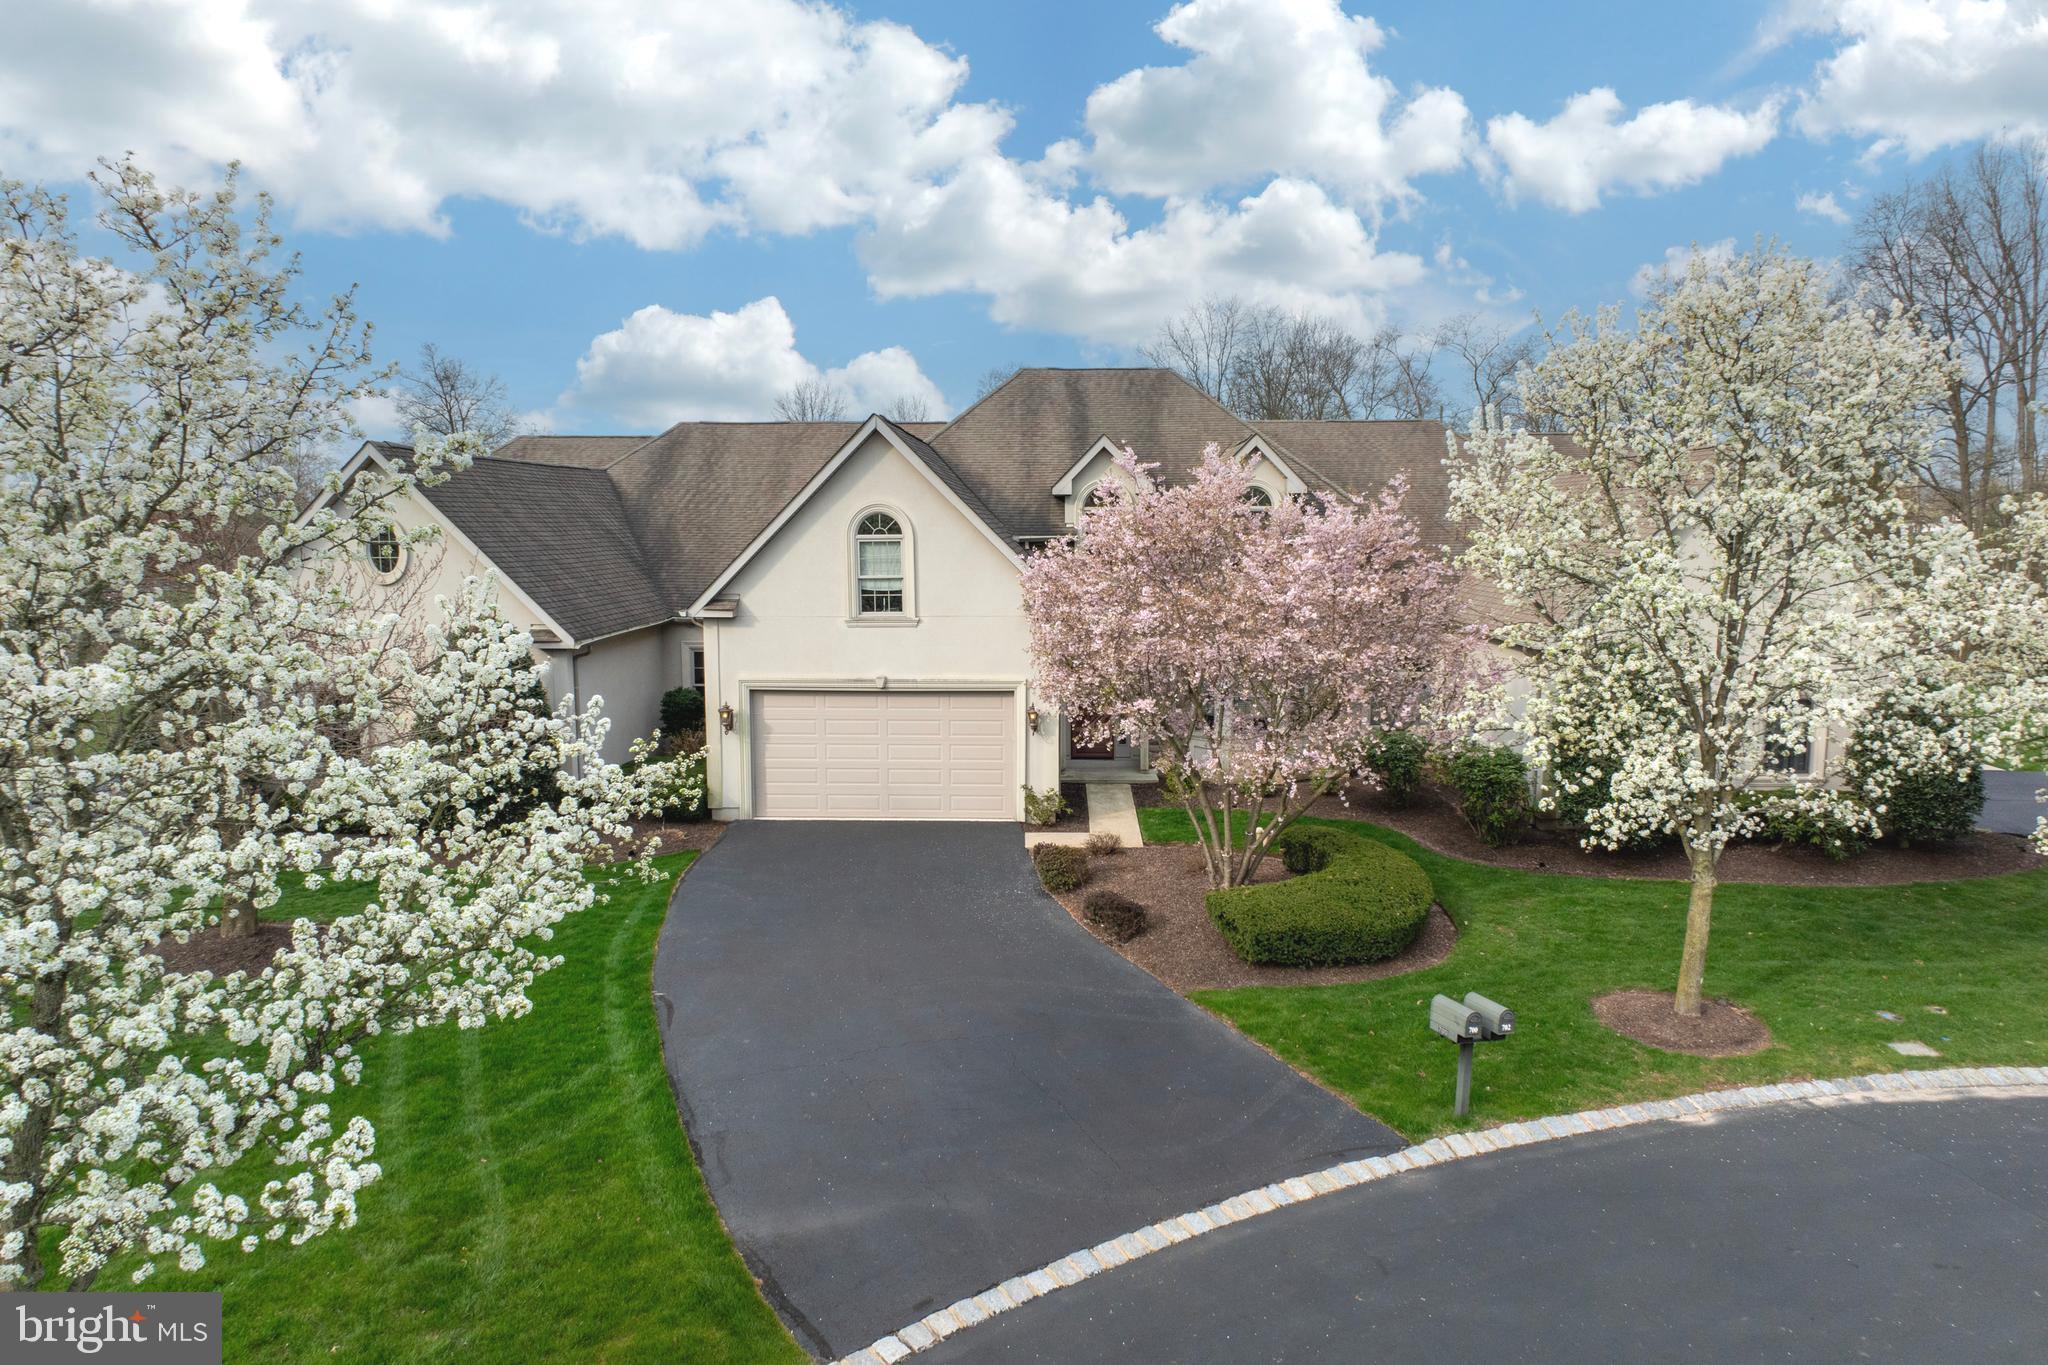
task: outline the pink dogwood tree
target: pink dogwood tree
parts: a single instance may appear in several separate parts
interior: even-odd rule
[[[1029,560],[1022,575],[1037,688],[1068,716],[1079,741],[1099,744],[1117,735],[1143,744],[1190,814],[1214,887],[1248,882],[1277,838],[1314,800],[1356,774],[1371,782],[1368,754],[1378,732],[1418,724],[1461,669],[1468,640],[1457,619],[1452,570],[1401,511],[1405,487],[1397,482],[1376,499],[1288,499],[1270,508],[1249,503],[1250,468],[1210,445],[1191,483],[1159,487],[1128,448],[1117,462],[1131,486],[1087,511],[1075,541],[1052,544]]]

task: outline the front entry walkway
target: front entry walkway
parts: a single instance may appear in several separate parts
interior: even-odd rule
[[[1403,1145],[1395,1134],[1314,1085],[1097,943],[1041,890],[1013,825],[753,822],[736,824],[682,881],[658,947],[653,984],[671,1078],[709,1186],[737,1243],[803,1345],[828,1357],[859,1348],[910,1320],[1052,1257],[1257,1185]]]

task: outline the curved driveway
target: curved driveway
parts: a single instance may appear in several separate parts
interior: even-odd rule
[[[741,1251],[804,1346],[829,1357],[855,1349],[936,1308],[1074,1249],[1271,1181],[1404,1145],[1394,1133],[1317,1087],[1097,943],[1040,889],[1015,825],[754,821],[735,824],[680,884],[657,950],[654,985],[670,1075],[712,1193]]]
[[[1213,1232],[1048,1295],[951,1337],[916,1362],[1260,1362],[1658,1360],[2040,1361],[2048,1352],[2048,1102],[2037,1089],[2028,1097],[1793,1104],[1604,1132],[1468,1159],[1345,1190]]]

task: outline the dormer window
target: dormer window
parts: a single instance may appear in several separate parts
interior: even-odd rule
[[[1254,509],[1265,510],[1271,509],[1273,505],[1272,496],[1264,488],[1255,484],[1248,487],[1242,496],[1243,502]]]
[[[904,535],[900,521],[888,512],[874,511],[865,514],[857,521],[854,546],[855,557],[857,611],[859,615],[902,615],[905,611],[905,554]]]

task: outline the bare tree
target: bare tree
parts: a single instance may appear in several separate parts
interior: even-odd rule
[[[474,370],[461,360],[442,353],[431,343],[422,346],[417,367],[401,370],[394,396],[398,414],[408,430],[423,429],[438,436],[467,431],[477,435],[492,450],[521,433],[524,428],[510,407],[505,386],[497,376]]]
[[[1439,358],[1469,384],[1473,412],[1485,426],[1522,415],[1516,376],[1519,369],[1536,357],[1535,338],[1468,312],[1447,319],[1436,328],[1432,340]]]
[[[932,406],[924,396],[912,393],[897,395],[886,407],[883,413],[897,423],[921,423],[931,420]]]
[[[1234,380],[1234,372],[1252,310],[1236,296],[1209,296],[1190,306],[1183,314],[1164,323],[1152,342],[1140,348],[1141,353],[1155,365],[1174,370],[1195,387],[1220,402],[1226,401]]]
[[[782,420],[796,422],[831,421],[843,419],[850,400],[843,391],[822,377],[812,377],[800,381],[778,395],[774,401],[775,411]]]
[[[1019,372],[1022,367],[1014,364],[992,366],[983,372],[978,381],[974,401],[978,402],[1005,384]]]
[[[1207,298],[1165,324],[1143,353],[1155,363],[1170,368],[1247,420],[1410,418],[1439,416],[1441,404],[1431,366],[1433,353],[1388,326],[1363,339],[1324,314],[1248,304],[1233,297]]]
[[[1995,524],[2006,493],[2041,491],[2048,483],[2037,429],[2043,355],[2048,349],[2048,151],[2039,140],[1986,145],[1960,167],[1952,166],[1873,201],[1859,222],[1850,267],[1856,282],[1905,307],[1957,364],[1938,405],[1946,436],[1943,448],[1912,470],[1920,483],[1949,511],[1976,528]]]

